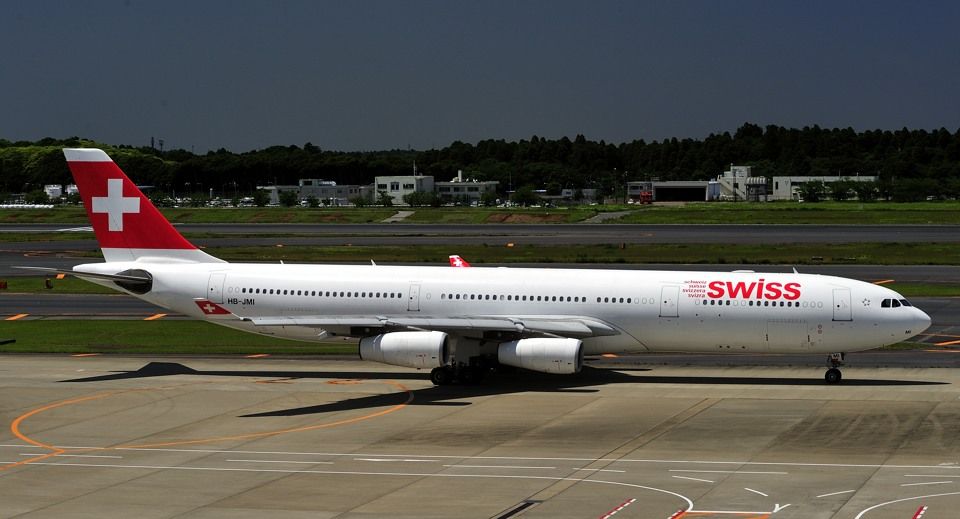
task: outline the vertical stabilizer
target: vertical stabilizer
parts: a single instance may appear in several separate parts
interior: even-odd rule
[[[222,262],[198,249],[181,235],[131,181],[103,150],[91,149],[64,149],[64,154],[104,257],[107,262],[134,261],[148,258],[155,261]]]

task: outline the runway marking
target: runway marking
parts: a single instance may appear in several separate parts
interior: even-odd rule
[[[386,459],[370,458],[354,458],[354,461],[380,462],[412,462],[431,463],[435,463],[437,460],[413,459],[400,459],[390,458]]]
[[[608,519],[632,504],[638,500],[634,498],[632,498],[625,501],[605,514],[599,517],[601,519]]]
[[[60,454],[56,457],[67,458],[102,458],[123,459],[123,456],[113,455],[92,455],[70,454]],[[36,457],[36,454],[32,453],[21,453],[20,456]]]
[[[20,313],[22,314],[17,314],[9,317],[4,320],[8,321],[13,321],[21,319],[28,316],[30,314],[24,313]]]
[[[945,353],[960,353],[960,350],[943,350],[925,349],[924,352]]]
[[[918,509],[912,517],[912,519],[918,519],[922,518],[922,517],[927,510],[929,508],[928,507],[924,505],[918,508]]]
[[[414,400],[413,392],[402,384],[391,381],[382,381],[407,393],[406,401],[383,410],[356,417],[330,422],[277,430],[228,436],[147,444],[118,445],[105,447],[70,447],[71,450],[101,451],[125,448],[129,449],[136,448],[142,449],[149,448],[174,446],[275,436],[284,434],[324,429],[358,422],[385,415],[405,408]],[[46,449],[50,452],[17,462],[0,465],[0,471],[41,461],[67,452],[66,448],[57,447],[32,439],[21,432],[20,427],[23,422],[31,417],[49,410],[70,405],[127,393],[153,391],[177,388],[200,384],[206,384],[211,382],[199,382],[172,386],[162,386],[147,388],[138,388],[108,392],[55,402],[36,408],[17,417],[10,424],[11,433],[25,443]]]
[[[904,477],[932,477],[941,478],[946,476],[948,475],[942,474],[904,474]]]
[[[667,519],[678,519],[682,518],[683,515],[685,515],[685,510],[681,509],[669,516]]]
[[[623,473],[627,472],[623,470],[605,469],[580,468],[575,468],[572,470],[577,471],[583,471],[602,472]]]
[[[143,319],[145,321],[152,321],[160,319],[167,316],[167,314],[165,313],[158,313],[153,315],[152,315]]]
[[[334,464],[334,462],[326,461],[302,461],[280,460],[258,460],[236,459],[227,459],[227,462],[261,463],[278,463],[301,464]]]
[[[947,346],[960,344],[960,340],[954,340],[950,341],[936,343],[933,345],[937,346]]]
[[[910,469],[946,470],[955,472],[940,477],[960,476],[960,465],[902,465],[783,462],[722,461],[609,458],[540,457],[482,456],[456,455],[440,455],[407,453],[403,454],[315,452],[280,451],[219,450],[215,449],[186,449],[116,446],[109,449],[118,450],[212,453],[271,455],[329,456],[333,457],[356,456],[391,458],[417,458],[530,461],[573,461],[589,463],[598,462],[648,463],[665,464],[675,464],[686,463],[694,465],[719,465],[728,464],[752,466],[776,466],[810,468],[846,468],[891,469],[901,470]],[[90,450],[103,449],[103,447],[79,446],[64,446],[59,448],[74,450]],[[28,445],[9,444],[0,444],[0,447],[32,448]]]
[[[764,497],[769,497],[769,495],[760,491],[753,489],[745,487],[744,486],[744,490],[760,495]]]
[[[252,355],[247,355],[243,358],[252,359],[263,358],[268,357],[271,355],[269,354],[250,354]]]
[[[674,478],[688,480],[703,482],[710,483],[715,483],[715,481],[711,480],[704,479],[691,477],[683,476],[672,475],[671,477]]]
[[[77,354],[72,354],[71,357],[90,357],[103,355],[100,353],[79,353]]]
[[[607,354],[602,354],[601,357],[606,358],[616,358],[620,357],[616,354],[606,353]]]
[[[845,490],[847,491],[842,491],[824,494],[818,495],[814,497],[818,498],[823,498],[838,495],[857,492],[855,491],[857,490]]]
[[[899,486],[904,487],[919,486],[926,485],[930,485],[949,484],[954,482],[951,480],[946,480],[942,481],[924,482],[914,483],[902,484]]]
[[[100,464],[90,463],[61,463],[40,461],[32,464],[47,466],[70,467],[107,468],[194,471],[235,472],[260,473],[302,474],[335,475],[352,475],[414,477],[501,479],[516,479],[562,481],[619,486],[658,492],[673,496],[685,502],[691,512],[693,507],[693,501],[684,495],[668,490],[636,484],[614,481],[583,478],[525,475],[468,474],[438,473],[390,472],[340,471],[249,468],[214,467],[143,465]],[[744,512],[756,514],[769,512]],[[714,513],[732,513],[730,512],[710,512]]]
[[[888,284],[896,281],[893,279],[885,279],[887,280],[882,280],[874,281],[873,284],[880,285]]]
[[[683,469],[669,469],[669,472],[707,473],[720,473],[741,474],[764,475],[787,475],[789,472],[761,471],[749,471],[727,470],[705,470]]]
[[[555,469],[558,467],[548,466],[523,466],[501,465],[455,465],[450,464],[442,466],[446,467],[457,468],[485,468],[508,469]]]
[[[923,499],[956,495],[960,495],[960,492],[951,492],[949,493],[945,493],[928,495],[903,498],[882,503],[869,507],[861,511],[854,519],[860,519],[868,513],[873,510],[892,504],[909,501]]]

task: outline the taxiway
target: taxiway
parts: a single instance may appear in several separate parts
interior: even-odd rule
[[[960,371],[948,369],[847,368],[843,386],[812,385],[790,368],[619,366],[614,370],[587,368],[579,376],[514,375],[493,377],[482,386],[432,387],[424,372],[358,362],[311,359],[166,359],[161,364],[130,357],[3,356],[0,367],[0,513],[1,517],[333,517],[554,518],[558,517],[719,518],[910,518],[923,508],[925,519],[954,517],[960,501]]]

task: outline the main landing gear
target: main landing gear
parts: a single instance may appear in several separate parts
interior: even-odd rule
[[[830,366],[825,373],[825,381],[829,384],[836,384],[840,382],[842,378],[842,374],[839,367],[843,365],[845,354],[843,353],[833,353],[828,356],[828,366]]]
[[[442,386],[457,383],[469,385],[478,384],[482,381],[487,370],[478,365],[470,365],[468,366],[447,366],[435,368],[431,371],[430,378],[431,382],[438,386]]]

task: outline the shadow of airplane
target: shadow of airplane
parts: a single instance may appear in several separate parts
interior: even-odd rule
[[[577,375],[553,375],[519,370],[514,373],[495,373],[483,384],[467,385],[434,386],[412,390],[413,399],[409,405],[465,406],[471,404],[469,399],[494,395],[529,392],[576,393],[594,393],[600,390],[596,386],[616,384],[746,385],[757,386],[825,386],[824,380],[808,378],[736,377],[701,377],[658,375],[634,375],[630,373],[652,371],[648,368],[602,369],[587,366]],[[271,379],[338,379],[371,380],[428,380],[428,372],[285,371],[253,370],[196,370],[179,363],[151,362],[136,371],[124,371],[98,376],[66,380],[60,382],[89,382],[182,375],[239,377],[251,377]],[[240,417],[296,416],[397,405],[410,397],[406,391],[367,396],[323,404],[244,415]],[[943,385],[947,382],[899,380],[869,380],[846,379],[835,389],[840,390],[846,387],[869,387]]]

